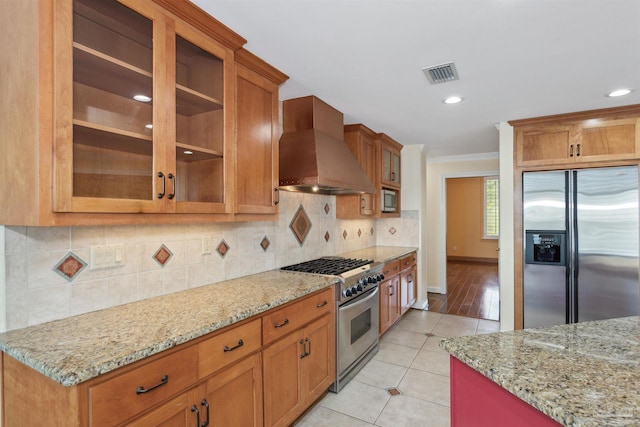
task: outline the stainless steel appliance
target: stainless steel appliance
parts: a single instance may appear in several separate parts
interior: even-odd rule
[[[378,283],[384,279],[382,273],[383,263],[368,260],[334,257],[325,257],[285,267],[283,270],[338,276],[340,283],[340,288],[337,303],[336,335],[337,339],[336,381],[329,389],[337,394],[346,384],[373,356],[378,351],[379,341],[379,296]]]
[[[524,300],[524,324],[525,328],[638,315],[640,286],[639,287],[638,166],[618,167],[546,172],[528,172],[523,174],[524,269],[523,274]]]
[[[381,189],[381,200],[382,204],[381,208],[382,212],[397,212],[397,191],[393,190]]]

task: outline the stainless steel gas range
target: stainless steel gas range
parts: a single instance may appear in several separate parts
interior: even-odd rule
[[[336,321],[337,335],[337,342],[336,381],[329,389],[337,394],[346,384],[373,356],[378,351],[379,339],[379,298],[378,283],[384,279],[382,273],[383,263],[368,260],[337,257],[325,257],[281,268],[284,270],[337,276],[340,280],[340,290],[337,302],[337,317]]]

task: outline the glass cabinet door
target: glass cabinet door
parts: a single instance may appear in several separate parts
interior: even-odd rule
[[[80,198],[154,200],[153,184],[154,180],[153,109],[153,21],[114,0],[73,0],[73,104],[72,197]]]
[[[215,211],[214,205],[223,206],[225,202],[225,176],[224,161],[225,113],[224,109],[225,95],[225,61],[199,45],[208,43],[203,38],[198,45],[177,33],[175,52],[175,102],[176,108],[175,117],[176,123],[175,156],[176,168],[175,195],[178,205],[197,202],[210,204],[203,211]],[[190,210],[198,210],[197,206],[191,205]],[[192,39],[198,36],[191,35]]]

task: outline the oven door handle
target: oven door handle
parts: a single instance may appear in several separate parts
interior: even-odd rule
[[[337,308],[341,309],[352,308],[360,305],[368,303],[368,301],[377,296],[379,288],[377,287],[367,292],[371,292],[369,295],[365,294],[358,298],[353,299]]]

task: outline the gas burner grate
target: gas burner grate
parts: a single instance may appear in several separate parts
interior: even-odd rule
[[[335,257],[324,257],[284,267],[282,267],[282,270],[330,275],[338,275],[351,270],[373,263],[373,260],[355,259]]]

